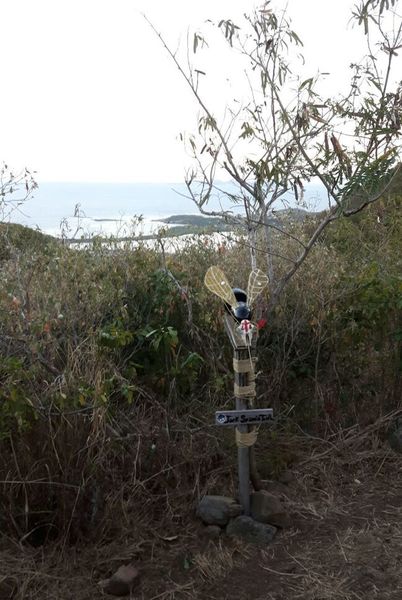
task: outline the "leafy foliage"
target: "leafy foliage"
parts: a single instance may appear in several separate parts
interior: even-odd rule
[[[234,56],[238,70],[236,83],[244,76],[244,86],[236,99],[221,107],[209,102],[197,69],[189,61],[181,63],[177,52],[172,52],[160,34],[159,38],[192,91],[201,111],[196,134],[181,137],[188,142],[194,165],[186,179],[189,196],[203,214],[220,217],[247,233],[252,269],[264,259],[272,290],[270,310],[278,304],[283,291],[307,258],[327,226],[346,216],[350,217],[380,199],[398,173],[401,147],[402,94],[399,80],[395,80],[394,58],[402,44],[402,22],[395,10],[398,0],[370,0],[361,2],[352,13],[352,20],[361,27],[365,56],[360,62],[351,64],[349,88],[327,98],[320,90],[322,76],[301,76],[302,57],[300,51],[303,45],[285,13],[275,10],[269,0],[237,24],[228,18],[216,24],[228,45],[228,56]],[[328,198],[329,210],[321,213],[308,237],[301,235],[298,252],[285,255],[289,267],[280,273],[275,269],[277,237],[292,239],[296,234],[287,223],[278,228],[269,217],[285,204],[304,206],[304,184],[313,180],[319,182]],[[226,195],[235,209],[216,211],[209,208],[211,198]],[[231,179],[232,188],[229,192],[219,188],[222,175]],[[205,52],[213,53],[213,44],[206,44],[207,34],[202,34]],[[196,43],[193,50],[197,61],[202,50]],[[216,77],[226,78],[219,65]],[[209,29],[212,41],[215,33]],[[395,18],[387,19],[391,12]]]

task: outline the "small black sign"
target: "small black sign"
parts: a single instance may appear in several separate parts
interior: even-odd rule
[[[266,423],[270,424],[273,420],[273,409],[253,409],[243,410],[221,411],[217,411],[215,414],[215,421],[216,425],[223,426],[253,425],[257,425]]]

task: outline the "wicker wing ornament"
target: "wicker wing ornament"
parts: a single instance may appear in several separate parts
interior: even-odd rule
[[[209,290],[225,302],[226,307],[228,308],[239,325],[238,329],[246,345],[250,345],[253,334],[255,330],[255,326],[251,321],[252,309],[257,298],[268,285],[268,278],[262,271],[258,269],[251,271],[248,281],[247,292],[237,288],[232,288],[224,272],[218,266],[211,266],[205,274],[204,283]]]

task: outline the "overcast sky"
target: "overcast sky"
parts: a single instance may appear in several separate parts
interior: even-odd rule
[[[187,28],[200,25],[207,19],[231,18],[235,21],[244,12],[252,9],[254,1],[248,0],[0,0],[2,83],[0,106],[0,160],[5,160],[16,169],[24,166],[37,171],[39,181],[127,181],[155,182],[180,181],[189,162],[178,139],[179,132],[194,130],[198,110],[188,89],[140,13],[144,11],[173,47],[186,39]],[[309,71],[314,74],[318,68],[332,73],[334,89],[344,81],[349,61],[360,56],[356,32],[347,27],[353,0],[289,0],[288,7],[294,27],[305,43],[304,53]],[[285,7],[286,3],[278,0],[276,6]]]

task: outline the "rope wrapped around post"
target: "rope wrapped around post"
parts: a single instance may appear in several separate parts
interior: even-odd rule
[[[245,359],[233,358],[233,367],[235,374],[242,374],[241,380],[246,379],[247,384],[239,385],[236,380],[241,378],[236,377],[234,385],[234,394],[236,398],[240,398],[248,400],[248,404],[252,407],[254,403],[253,401],[256,395],[255,378],[255,373],[256,357],[252,357],[251,354]],[[257,442],[258,431],[255,427],[248,431],[240,431],[237,427],[235,432],[236,438],[236,444],[238,448],[248,448],[252,446]]]
[[[248,432],[240,432],[236,427],[236,444],[238,448],[248,448],[252,446],[256,443],[258,435],[258,430],[255,428]]]

